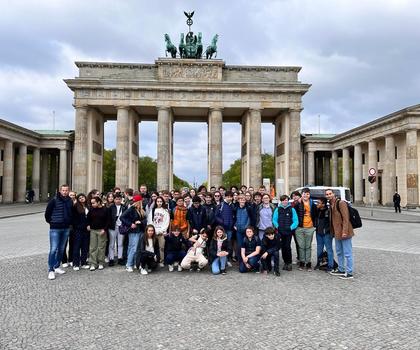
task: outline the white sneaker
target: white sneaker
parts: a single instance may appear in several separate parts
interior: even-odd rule
[[[73,267],[73,262],[70,262],[69,265],[71,267]]]
[[[143,275],[147,275],[148,273],[149,272],[145,269],[141,268],[140,271],[141,274]]]
[[[181,265],[178,265],[178,272],[180,272],[184,269],[182,269]]]
[[[105,263],[109,263],[109,258],[107,256],[105,259]]]
[[[48,279],[50,280],[54,280],[55,279],[55,275],[54,271],[50,271],[48,275]]]
[[[90,266],[88,265],[82,265],[81,267],[82,269],[86,269],[86,270],[90,268]]]
[[[172,265],[168,265],[169,272],[173,272],[174,270],[174,266]]]
[[[162,269],[164,267],[164,263],[159,263],[159,265]]]
[[[64,268],[66,268],[70,265],[67,263],[63,263],[62,266]]]
[[[133,267],[126,267],[126,271],[129,272],[133,272],[133,270],[134,272]]]
[[[74,266],[73,269],[74,271],[78,271],[81,269],[77,266]]]
[[[176,267],[179,265],[178,262],[176,262],[173,264],[175,268]]]
[[[196,271],[199,272],[202,270],[199,268],[198,267]]]
[[[104,266],[100,264],[99,266],[98,264],[98,269],[101,270],[105,269],[104,268]]]
[[[232,267],[232,263],[229,261],[228,260],[227,265],[228,267]]]
[[[90,266],[89,270],[91,271],[95,271],[96,270],[95,266],[91,265],[93,266]]]
[[[62,268],[57,268],[53,270],[55,271],[54,272],[58,274],[65,274],[66,272],[67,271],[60,269]]]

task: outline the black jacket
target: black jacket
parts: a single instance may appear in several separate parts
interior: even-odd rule
[[[74,231],[81,232],[87,232],[87,227],[88,223],[87,220],[87,216],[85,212],[79,213],[76,206],[74,206],[73,209],[73,227]]]
[[[302,202],[299,203],[294,207],[297,213],[299,221],[299,227],[303,227],[304,208],[304,204],[302,199]],[[317,210],[316,205],[311,198],[310,200],[309,198],[310,204],[310,213],[313,225],[314,225],[315,228],[316,222],[316,214]]]
[[[156,256],[156,261],[159,262],[160,258],[160,252],[158,240],[155,237],[153,244],[154,253],[150,252],[151,251],[146,250],[146,244],[144,238],[144,236],[143,235],[140,239],[140,240],[138,248],[138,254],[141,256],[153,257]]]
[[[125,211],[124,211],[120,218],[121,222],[126,226],[130,226],[137,221],[140,221],[140,224],[136,224],[136,228],[132,229],[132,228],[129,229],[127,233],[140,233],[144,232],[146,224],[147,224],[147,218],[146,216],[142,218],[140,216],[134,206],[132,206]]]
[[[72,209],[73,207],[73,202],[70,197],[64,197],[58,192],[57,196],[50,200],[45,211],[45,218],[46,222],[50,224],[50,229],[65,229],[69,228],[72,223],[73,219],[72,217],[73,213]]]
[[[116,223],[117,219],[117,208],[115,204],[112,204],[108,209],[108,221],[109,219],[108,229],[115,230]],[[120,212],[119,214],[121,217],[122,213],[128,208],[125,205],[121,204]]]
[[[217,240],[213,239],[210,242],[208,253],[210,264],[217,258]],[[222,243],[222,245],[221,250],[224,251],[229,252],[230,250],[230,242],[226,239],[224,239]]]
[[[266,251],[268,254],[272,254],[274,253],[280,249],[280,235],[278,234],[276,234],[273,240],[268,239],[270,238],[265,237],[262,239],[261,244],[261,253],[259,254],[264,254]]]
[[[180,233],[178,237],[177,237],[171,234],[165,236],[165,245],[164,247],[165,255],[170,252],[172,252],[187,251],[190,245],[188,240],[185,239]]]
[[[191,230],[195,229],[199,233],[201,229],[206,228],[206,212],[202,205],[200,204],[198,208],[194,208],[194,204],[188,209],[187,214],[187,221],[189,222]]]
[[[215,219],[216,213],[216,205],[214,204],[204,204],[203,207],[205,210],[205,222],[206,226],[210,226],[210,228],[214,228],[215,227],[216,217]]]
[[[87,216],[87,222],[90,227],[90,229],[98,229],[96,230],[102,229],[107,230],[108,226],[108,209],[104,207],[99,207],[101,208],[91,208],[88,213]]]

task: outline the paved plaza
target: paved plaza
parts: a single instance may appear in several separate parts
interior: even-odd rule
[[[102,271],[69,271],[52,282],[47,279],[48,226],[43,222],[43,213],[0,219],[0,265],[1,289],[0,349],[257,349],[417,349],[420,343],[420,279],[418,271],[420,264],[420,225],[416,223],[394,223],[366,220],[354,239],[355,277],[354,281],[344,281],[320,271],[306,272],[294,270],[279,277],[250,274],[242,275],[231,268],[226,276],[212,276],[207,270],[199,273],[161,271],[143,277],[137,273],[128,274],[120,267],[107,268]]]

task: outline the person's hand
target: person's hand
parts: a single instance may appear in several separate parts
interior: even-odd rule
[[[219,257],[222,257],[223,256],[221,251],[220,253],[215,254]]]
[[[155,254],[154,259],[156,263],[157,261],[157,256]]]
[[[245,266],[249,269],[251,269],[251,265],[249,263],[245,263]]]
[[[134,223],[137,224],[141,224],[141,221],[138,220]]]
[[[268,254],[266,251],[261,257],[262,259],[266,259],[268,255]]]
[[[193,229],[193,234],[198,234],[198,231],[195,229]]]
[[[131,228],[134,229],[136,228],[136,224],[132,223],[134,224],[131,224]]]
[[[342,233],[341,237],[344,239],[347,239],[348,237],[348,235],[346,233]]]
[[[101,235],[105,234],[105,230],[103,228],[100,232]]]
[[[248,257],[246,256],[243,260],[245,264],[248,262]]]
[[[87,231],[90,231],[91,229],[89,224],[87,227]]]

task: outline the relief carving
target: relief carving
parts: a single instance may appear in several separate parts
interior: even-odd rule
[[[161,79],[174,80],[185,80],[183,79],[192,80],[218,80],[218,72],[219,68],[217,66],[187,65],[166,65],[164,66],[159,66],[159,75]]]
[[[416,174],[407,174],[407,188],[412,188],[417,189],[418,187],[418,175]]]

